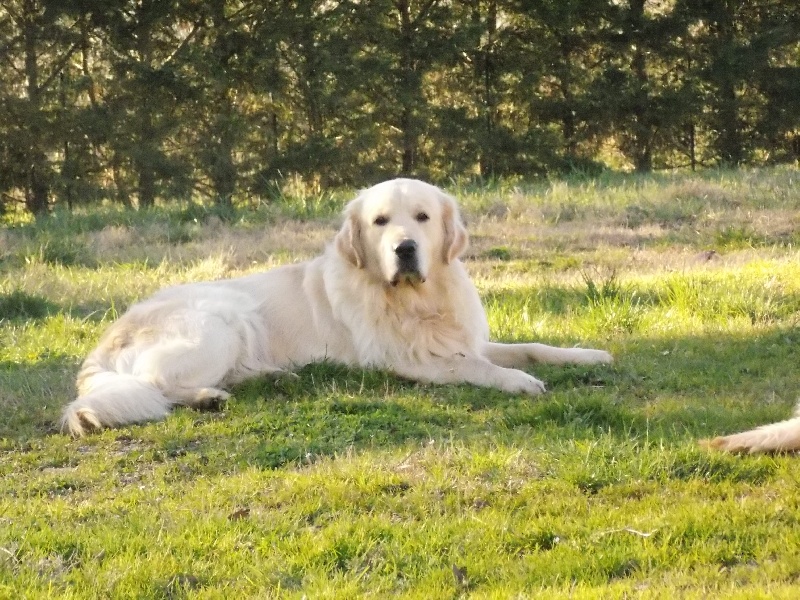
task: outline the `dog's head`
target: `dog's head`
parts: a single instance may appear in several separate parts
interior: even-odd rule
[[[438,266],[448,264],[459,257],[467,247],[468,239],[454,199],[435,186],[413,179],[394,179],[364,190],[357,198],[350,202],[345,210],[345,221],[336,239],[337,249],[355,266],[366,269],[387,283],[393,285],[423,283]]]

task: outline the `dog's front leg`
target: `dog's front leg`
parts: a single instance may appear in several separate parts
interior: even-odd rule
[[[466,383],[482,387],[493,388],[510,393],[524,393],[530,395],[539,395],[545,391],[544,383],[523,371],[496,365],[482,357],[466,355],[459,353],[450,357],[432,357],[424,363],[409,362],[391,367],[392,371],[402,377],[422,382],[442,384]]]

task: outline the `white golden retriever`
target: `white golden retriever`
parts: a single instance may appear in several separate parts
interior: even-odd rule
[[[385,369],[403,378],[431,383],[465,383],[535,396],[545,390],[543,383],[523,370],[534,363],[609,363],[613,358],[605,351],[574,348],[556,348],[536,343],[502,344],[489,342],[487,321],[479,297],[459,259],[468,242],[455,201],[436,187],[413,179],[390,180],[365,190],[346,207],[343,227],[323,254],[310,261],[236,279],[189,284],[168,288],[131,307],[107,332],[84,363],[77,379],[79,395],[65,410],[61,429],[80,436],[89,430],[163,418],[175,404],[204,409],[228,398],[225,388],[252,377],[289,372],[316,361],[328,360],[354,366]]]
[[[800,451],[800,405],[796,408],[794,418],[783,421],[762,426],[752,430],[726,436],[716,437],[708,443],[711,447],[730,452],[741,453],[784,452]]]

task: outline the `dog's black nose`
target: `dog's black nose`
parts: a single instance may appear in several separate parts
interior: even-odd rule
[[[410,259],[415,255],[417,247],[417,243],[411,239],[405,239],[395,246],[394,251],[397,256],[402,259]]]

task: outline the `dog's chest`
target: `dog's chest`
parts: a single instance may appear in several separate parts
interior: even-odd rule
[[[458,319],[454,307],[449,304],[447,294],[425,295],[416,293],[396,294],[389,292],[386,298],[385,318],[381,328],[385,332],[383,338],[392,348],[386,348],[393,354],[419,361],[424,361],[432,356],[448,356],[473,350],[474,341],[470,332]]]

